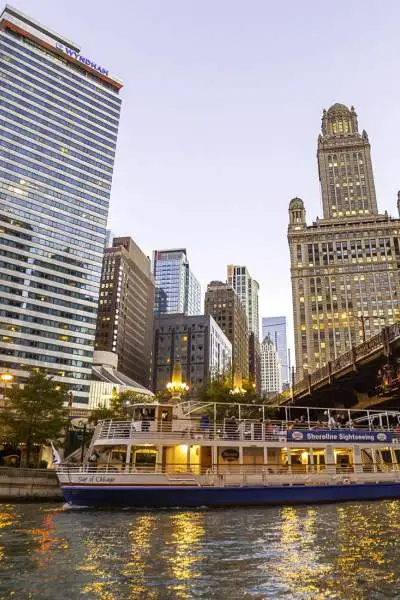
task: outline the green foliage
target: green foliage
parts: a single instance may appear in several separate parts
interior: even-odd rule
[[[98,408],[93,410],[89,418],[89,422],[97,424],[98,421],[108,419],[112,419],[121,420],[130,419],[132,414],[132,405],[143,403],[151,403],[151,398],[147,395],[138,393],[131,391],[125,391],[118,393],[114,392],[109,407],[103,405]]]
[[[241,390],[234,393],[232,382],[232,374],[228,372],[218,377],[215,377],[206,383],[204,387],[198,391],[197,396],[198,400],[206,402],[229,403],[241,403],[245,404],[254,403],[260,403],[261,401],[260,397],[257,392],[254,384],[249,378],[242,381]]]
[[[54,381],[41,371],[33,371],[22,389],[15,385],[6,392],[4,409],[0,411],[0,423],[4,437],[7,441],[16,445],[21,444],[26,444],[26,461],[29,465],[31,452],[34,445],[48,444],[59,437],[67,423],[67,410],[65,406],[68,402],[68,392],[66,386]]]

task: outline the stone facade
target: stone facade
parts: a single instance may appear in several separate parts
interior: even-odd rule
[[[232,367],[234,378],[237,380],[249,377],[249,338],[246,313],[241,301],[232,287],[225,283],[218,281],[213,281],[208,285],[205,298],[205,313],[211,315],[225,334],[232,344]]]
[[[296,197],[290,202],[288,239],[290,250],[296,360],[296,378],[300,379],[380,331],[383,327],[400,319],[400,283],[398,269],[400,262],[400,220],[378,213],[368,137],[365,131],[359,135],[356,111],[341,105],[335,105],[323,113],[322,132],[318,140],[318,160],[324,217],[307,226],[304,202]]]
[[[134,242],[131,238],[127,237],[113,238],[113,247],[105,249],[104,253],[96,331],[95,350],[113,352],[118,355],[118,367],[121,372],[145,387],[149,386],[151,361],[153,328],[154,284],[151,272],[151,264],[149,259]]]

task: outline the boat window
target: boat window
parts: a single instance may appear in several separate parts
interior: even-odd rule
[[[380,451],[383,462],[387,464],[391,464],[392,463],[392,459],[391,454],[389,449],[382,449]]]

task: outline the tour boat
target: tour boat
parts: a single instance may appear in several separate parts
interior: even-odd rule
[[[58,467],[58,476],[66,503],[77,506],[151,508],[254,506],[387,499],[400,498],[400,413],[396,411],[365,411],[361,410],[281,407],[273,409],[265,405],[227,404],[193,402],[155,403],[133,405],[131,421],[104,420],[97,424],[90,447],[82,465],[64,463]]]

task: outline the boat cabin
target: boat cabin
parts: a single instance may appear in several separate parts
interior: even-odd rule
[[[144,473],[189,473],[196,475],[211,473],[320,473],[325,471],[340,473],[383,471],[400,468],[400,413],[396,411],[365,411],[346,409],[325,409],[309,407],[271,407],[263,405],[204,403],[191,401],[179,403],[140,403],[132,406],[132,418],[128,421],[104,420],[97,425],[87,459],[88,464],[97,470]]]

